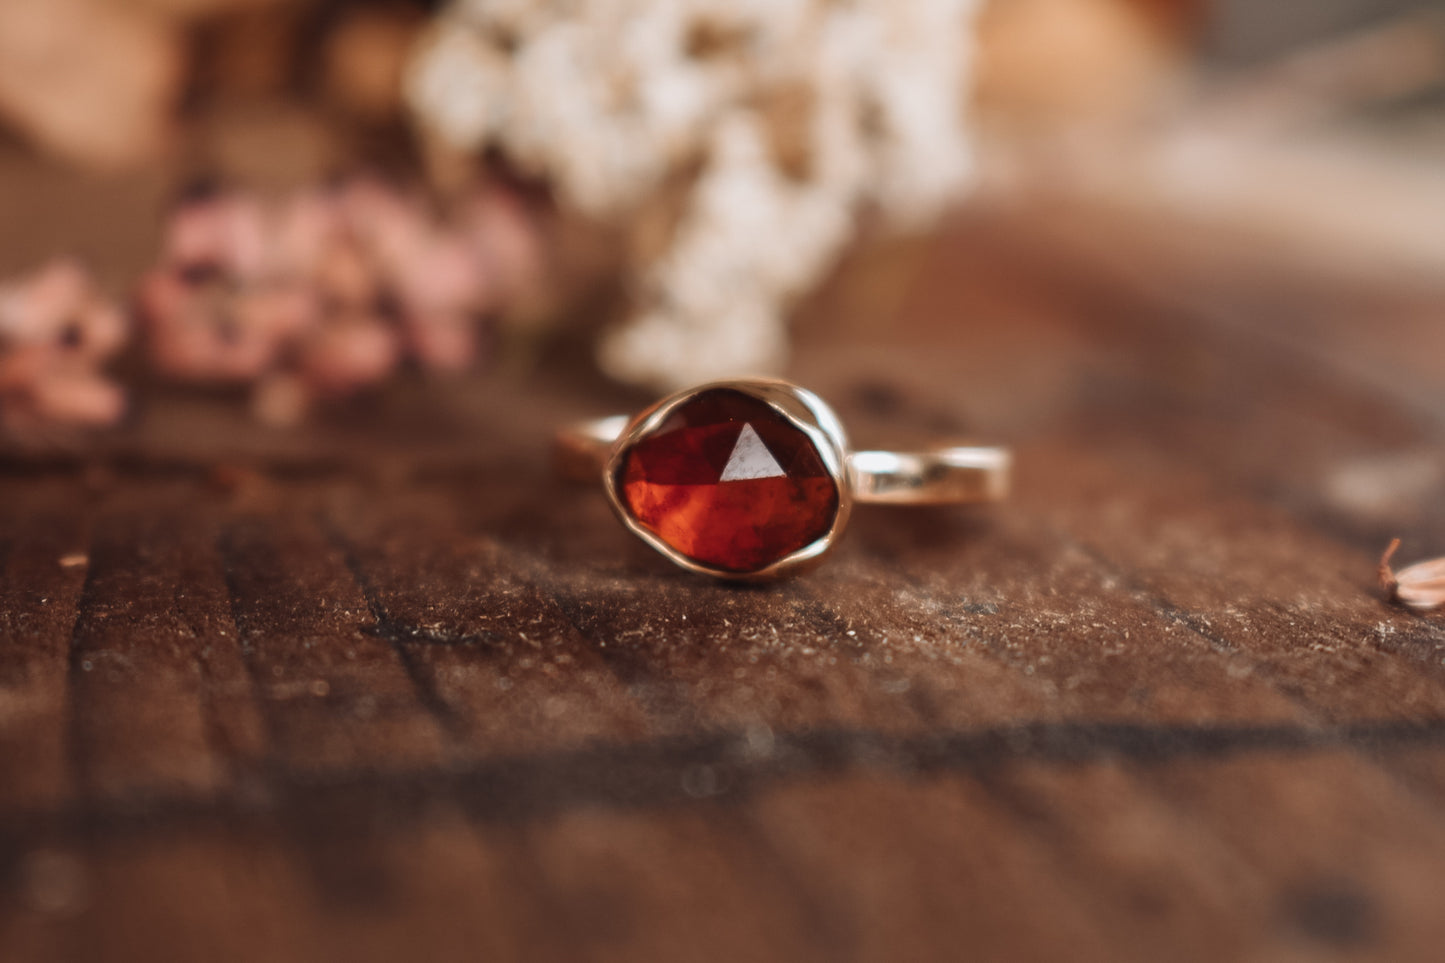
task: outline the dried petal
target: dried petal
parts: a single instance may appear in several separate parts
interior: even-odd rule
[[[215,269],[240,278],[252,278],[262,274],[269,247],[264,216],[260,205],[254,198],[225,194],[206,197],[181,205],[172,214],[167,226],[162,262],[168,268],[193,268],[199,266]]]
[[[5,425],[15,431],[28,432],[49,424],[106,425],[119,419],[124,409],[124,393],[102,374],[102,364],[124,344],[128,331],[124,315],[96,292],[91,276],[76,262],[59,258],[13,283],[0,288],[0,407]]]
[[[316,394],[343,395],[380,382],[394,371],[399,358],[396,336],[392,328],[379,318],[362,315],[346,315],[329,320],[308,338],[301,361],[301,373]]]
[[[315,321],[317,305],[306,290],[295,287],[260,287],[231,292],[224,285],[191,285],[172,272],[156,271],[143,279],[140,297],[149,324],[151,361],[164,373],[182,380],[251,381],[274,366],[287,342]]]
[[[119,387],[98,374],[79,370],[51,372],[34,384],[30,393],[34,414],[43,421],[97,426],[111,425],[120,419],[125,407],[125,396]]]
[[[441,310],[408,316],[408,332],[412,351],[421,365],[430,370],[445,372],[458,372],[468,367],[474,359],[478,349],[475,328],[471,318],[461,313]]]
[[[520,200],[503,190],[493,188],[479,190],[467,205],[461,225],[462,234],[475,247],[477,260],[488,267],[499,297],[511,301],[532,299],[545,271],[546,257],[543,238],[536,220]]]
[[[1390,543],[1380,561],[1379,574],[1381,584],[1392,600],[1419,611],[1428,611],[1445,604],[1445,558],[1432,559],[1414,564],[1394,573],[1389,564],[1400,543],[1398,537]]]
[[[254,390],[251,401],[252,411],[259,422],[275,427],[291,427],[302,421],[306,414],[311,400],[311,396],[301,378],[291,374],[274,374],[261,379]]]

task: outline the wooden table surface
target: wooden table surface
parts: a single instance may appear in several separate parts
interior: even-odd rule
[[[731,588],[683,574],[630,539],[595,492],[552,481],[547,458],[552,425],[646,400],[604,386],[565,356],[454,387],[403,387],[342,420],[280,435],[251,427],[235,405],[146,394],[134,422],[88,451],[0,459],[0,960],[1179,960],[1440,959],[1445,943],[1445,621],[1385,606],[1373,584],[1374,563],[1389,535],[1405,536],[1405,560],[1445,551],[1445,295],[1250,257],[1243,242],[1074,209],[986,207],[962,214],[934,237],[855,258],[803,314],[792,375],[833,402],[863,445],[954,432],[1016,446],[1017,497],[997,509],[858,511],[839,553],[813,574],[775,587]],[[69,237],[122,277],[149,236],[143,190],[15,176],[4,193],[10,216],[52,203]],[[10,219],[0,249],[14,267],[60,235],[53,225],[23,234]],[[86,219],[85,204],[112,193],[114,217]]]

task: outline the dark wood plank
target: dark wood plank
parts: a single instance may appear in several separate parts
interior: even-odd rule
[[[602,655],[540,584],[528,576],[530,565],[485,532],[465,527],[452,496],[425,495],[385,514],[363,501],[332,508],[324,521],[364,589],[378,635],[391,641],[444,706],[449,726],[471,754],[501,754],[601,737],[628,738],[643,732],[645,712],[611,671]]]
[[[86,493],[71,479],[22,482],[7,479],[0,500],[5,532],[0,538],[4,578],[0,578],[0,703],[4,707],[0,735],[0,764],[6,777],[0,780],[0,811],[61,805],[75,798],[75,772],[68,742],[70,698],[70,643],[85,581],[88,535]]]
[[[373,619],[363,593],[341,555],[310,516],[285,513],[272,518],[248,513],[229,520],[220,535],[221,555],[244,658],[263,705],[270,761],[288,770],[317,771],[435,765],[445,756],[445,714],[429,682],[416,673],[394,644],[368,630]]]
[[[1056,958],[1062,956],[1103,957],[1120,945],[1109,933],[1121,921],[1061,874],[1052,853],[1027,841],[974,785],[927,779],[898,780],[860,777],[789,788],[760,800],[755,819],[792,866],[792,876],[803,881],[829,909],[841,947],[838,959],[944,960],[964,951],[981,957]]]
[[[87,797],[144,796],[149,793],[210,795],[231,789],[233,767],[252,768],[260,760],[261,726],[243,667],[215,547],[215,527],[206,508],[185,491],[120,491],[108,496],[98,511],[90,544],[87,579],[69,648],[72,705],[69,738]]]

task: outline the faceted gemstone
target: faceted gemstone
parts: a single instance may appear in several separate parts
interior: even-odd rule
[[[684,556],[714,568],[741,573],[759,570],[814,542],[830,530],[839,507],[839,490],[809,437],[765,403],[734,389],[709,389],[677,407],[657,429],[631,446],[622,458],[618,487],[627,510],[638,522]]]

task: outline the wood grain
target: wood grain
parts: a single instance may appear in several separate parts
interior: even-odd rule
[[[0,454],[0,960],[468,960],[1437,959],[1445,925],[1445,629],[1382,604],[1371,585],[1377,550],[1395,533],[1416,553],[1444,545],[1445,361],[1401,347],[1439,323],[1445,291],[1383,289],[1305,272],[1264,274],[1226,240],[1186,238],[1107,212],[1022,207],[967,210],[932,238],[860,254],[802,314],[794,376],[834,402],[862,445],[964,432],[1018,447],[1018,496],[998,509],[859,511],[837,556],[811,576],[763,589],[720,586],[675,571],[616,526],[599,494],[552,480],[546,454],[553,425],[645,401],[599,384],[560,346],[537,367],[450,386],[402,385],[364,408],[285,435],[256,429],[231,404],[149,388],[129,425],[84,449]],[[86,243],[122,268],[133,254],[124,227],[107,222]]]

